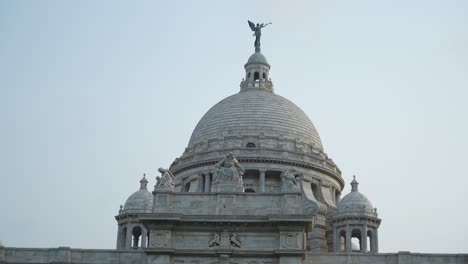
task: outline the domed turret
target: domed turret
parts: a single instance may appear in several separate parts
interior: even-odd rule
[[[148,179],[147,181],[145,173],[140,181],[140,189],[132,194],[125,203],[124,206],[120,206],[119,214],[115,217],[118,223],[117,245],[116,249],[139,249],[147,247],[149,234],[148,230],[139,222],[138,217],[139,214],[151,213],[153,205],[153,196],[147,189]]]
[[[125,212],[151,212],[153,204],[153,197],[151,193],[147,190],[147,184],[148,182],[144,174],[144,176],[140,181],[140,189],[132,194],[127,200],[124,205],[123,210]]]
[[[246,63],[245,67],[247,68],[248,65],[253,64],[263,64],[268,67],[270,67],[270,65],[267,61],[266,57],[260,52],[256,52],[250,56],[247,63]]]
[[[352,252],[369,253],[378,253],[378,228],[382,220],[378,218],[377,212],[367,197],[360,193],[358,189],[358,183],[356,180],[354,175],[351,183],[352,189],[350,193],[343,197],[341,201],[338,204],[332,218],[334,251],[336,252],[343,251],[348,253]],[[351,240],[354,238],[358,239],[359,243],[358,249],[352,248]],[[370,243],[368,244],[368,237]]]
[[[374,208],[368,198],[364,195],[358,191],[358,183],[354,176],[351,183],[352,189],[350,193],[343,197],[337,206],[336,215],[361,215],[365,214],[365,215],[369,214],[371,216],[376,216],[375,211],[374,213]]]

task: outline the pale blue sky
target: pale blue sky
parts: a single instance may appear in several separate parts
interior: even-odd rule
[[[468,1],[379,1],[364,1],[15,1],[0,1],[0,112],[1,116],[0,145],[0,199],[1,203],[0,238],[6,246],[25,247],[49,247],[114,248],[116,237],[115,215],[128,196],[138,189],[142,173],[147,172],[153,187],[159,166],[167,167],[182,153],[197,122],[209,108],[223,98],[237,92],[244,73],[243,65],[253,50],[253,40],[246,20],[274,23],[262,32],[262,50],[272,66],[270,74],[277,93],[293,101],[307,113],[321,136],[325,150],[339,166],[348,184],[356,173],[362,191],[376,206],[383,221],[378,235],[381,252],[411,251],[416,252],[468,252],[468,199],[466,195],[468,154]]]

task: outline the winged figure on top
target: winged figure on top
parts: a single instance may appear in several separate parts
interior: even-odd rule
[[[254,32],[253,36],[257,37],[255,39],[254,45],[255,49],[256,52],[260,52],[260,47],[261,29],[263,28],[270,24],[272,24],[271,22],[269,23],[263,24],[265,23],[258,23],[256,24],[248,20],[248,23],[252,31]]]

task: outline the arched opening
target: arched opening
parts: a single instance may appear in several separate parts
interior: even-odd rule
[[[319,192],[318,185],[315,183],[311,183],[311,187],[313,194],[317,201],[321,201],[321,198],[319,194],[320,194]]]
[[[250,188],[246,189],[243,191],[246,193],[255,193],[255,190]]]
[[[150,233],[149,229],[146,233],[147,238],[146,243],[146,248],[149,248],[150,242]]]
[[[142,230],[140,226],[135,226],[132,231],[133,241],[133,245],[131,246],[135,249],[141,247],[140,241],[140,237],[142,234]]]
[[[254,81],[258,81],[260,77],[260,76],[259,72],[255,72],[254,75]]]
[[[256,145],[254,143],[250,142],[246,144],[246,148],[256,148]]]
[[[126,243],[127,239],[127,227],[124,227],[121,232],[121,236],[120,245],[121,248],[125,248],[127,247]]]
[[[357,229],[353,229],[351,233],[351,242],[352,252],[360,252],[362,249],[362,241],[361,230]]]
[[[266,73],[262,73],[262,79],[265,80],[266,80]]]
[[[340,192],[336,190],[335,193],[335,204],[339,204],[337,203],[339,202],[341,198],[340,197],[341,193]]]
[[[251,77],[251,72],[248,72],[247,79],[250,79]]]
[[[338,244],[339,242],[338,248],[338,252],[345,252],[346,248],[346,233],[343,229],[339,234],[339,239]]]
[[[187,182],[184,186],[184,192],[189,192],[190,188],[190,184],[191,186],[190,182]]]

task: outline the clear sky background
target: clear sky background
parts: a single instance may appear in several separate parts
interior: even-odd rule
[[[353,174],[357,175],[360,190],[373,202],[383,220],[379,232],[380,252],[402,251],[444,253],[468,252],[468,201],[466,189],[468,181],[468,0],[369,1],[38,1],[0,1],[0,238],[7,247],[35,247],[115,248],[117,224],[114,217],[128,196],[137,190],[143,173],[147,173],[151,191],[159,166],[167,167],[182,153],[197,122],[208,109],[222,99],[239,91],[239,84],[244,75],[243,65],[253,51],[253,37],[246,20],[274,23],[263,30],[262,50],[272,66],[270,74],[277,93],[293,101],[307,113],[319,132],[326,152],[339,165],[347,185],[342,193],[347,194]]]

